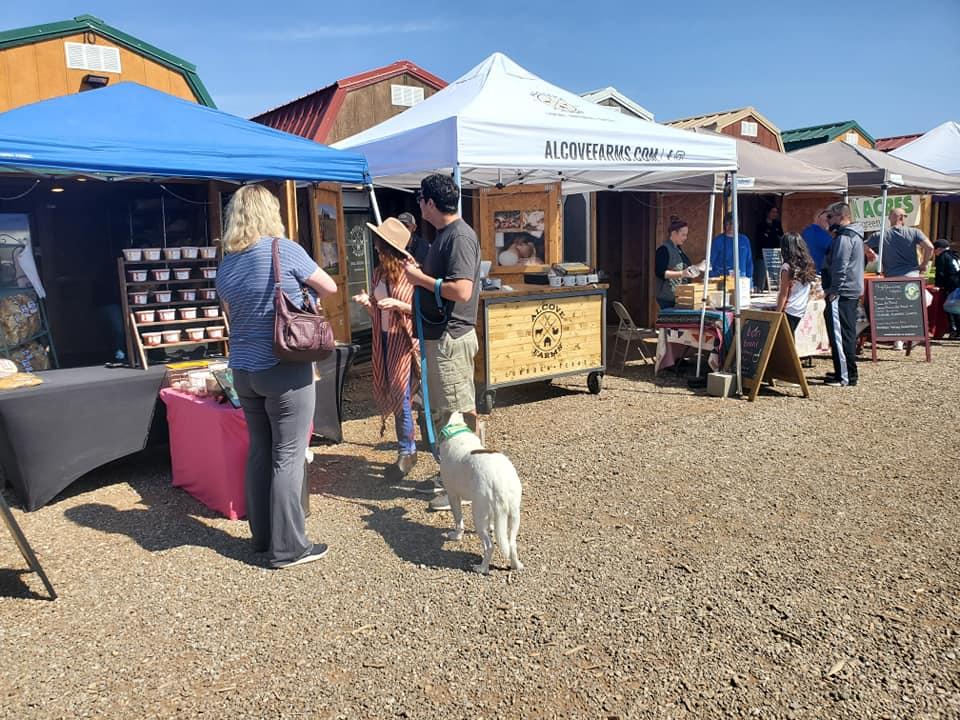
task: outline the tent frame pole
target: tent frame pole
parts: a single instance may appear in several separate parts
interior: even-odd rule
[[[739,245],[739,227],[737,181],[737,171],[731,171],[731,195],[733,230],[734,289],[734,348],[736,364],[736,378],[737,394],[742,395],[741,334],[740,282]]]
[[[705,321],[705,314],[708,297],[709,280],[711,267],[710,262],[712,239],[714,228],[715,202],[716,198],[716,189],[711,192],[709,199],[707,234],[705,252],[705,267],[703,285],[703,294],[701,302],[700,324],[699,328],[696,378],[700,378],[702,356],[703,336]]]
[[[461,169],[458,162],[453,169],[453,178],[458,190],[458,201],[457,210],[458,216],[462,216],[462,198],[463,194],[462,189],[462,182]]]
[[[378,225],[382,224],[382,220],[373,184],[367,185],[371,206],[374,216],[376,224]]]
[[[888,183],[883,183],[881,187],[882,191],[882,197],[881,220],[880,232],[878,242],[878,248],[877,271],[879,275],[884,275],[883,266],[884,235],[886,230],[887,218],[887,207]]]

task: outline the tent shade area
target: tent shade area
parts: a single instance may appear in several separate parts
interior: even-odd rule
[[[891,154],[901,159],[950,175],[960,175],[960,123],[953,121],[947,121],[929,131],[920,137],[892,151]]]
[[[922,193],[945,193],[960,192],[960,179],[915,164],[889,154],[844,142],[830,142],[790,152],[789,156],[826,168],[840,170],[846,173],[850,191],[878,190],[885,185],[891,188],[916,191]]]
[[[563,192],[637,188],[652,182],[737,169],[737,159],[733,139],[691,133],[635,118],[594,103],[545,81],[497,52],[439,92],[397,116],[335,144],[336,148],[351,149],[365,154],[375,183],[388,186],[414,187],[425,174],[436,171],[458,172],[464,187],[486,187],[524,183],[562,183]]]
[[[0,169],[42,174],[62,172],[107,178],[189,178],[239,181],[260,180],[330,181],[357,184],[368,183],[365,160],[359,154],[334,150],[311,141],[276,130],[133,83],[121,83],[114,86],[39,102],[0,114]]]

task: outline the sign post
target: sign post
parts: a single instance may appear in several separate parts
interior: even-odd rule
[[[877,342],[891,342],[899,340],[907,342],[907,355],[911,351],[913,342],[925,344],[927,362],[931,362],[931,349],[928,329],[924,287],[922,278],[916,277],[869,278],[866,283],[866,299],[869,309],[870,330],[873,362],[877,361]]]
[[[784,315],[778,312],[742,310],[741,346],[740,350],[742,381],[743,386],[751,391],[747,400],[754,401],[763,382],[777,379],[798,384],[804,397],[809,397],[809,390],[796,349],[792,332]],[[737,348],[731,347],[725,360],[725,370],[731,367]]]

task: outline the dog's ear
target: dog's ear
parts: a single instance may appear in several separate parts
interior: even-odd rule
[[[451,413],[449,418],[446,424],[448,426],[460,425],[464,423],[463,417],[461,413],[456,411]]]

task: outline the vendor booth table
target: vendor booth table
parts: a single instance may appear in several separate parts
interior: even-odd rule
[[[164,388],[159,394],[166,406],[170,438],[170,450],[173,486],[182,488],[205,505],[232,520],[240,519],[246,516],[244,488],[245,467],[249,442],[243,410],[207,397],[200,397],[171,388]],[[316,364],[316,403],[313,432],[335,442],[341,442],[342,393],[345,378],[357,350],[355,345],[338,345],[335,352]]]
[[[698,310],[671,308],[660,311],[655,327],[658,331],[658,339],[655,366],[655,374],[662,369],[674,366],[677,362],[691,352],[695,353],[700,349],[708,353],[708,365],[712,371],[718,371],[723,361],[725,349],[730,341],[729,335],[732,327],[733,313],[729,311],[707,310],[705,314],[704,330],[702,340],[700,336],[700,317],[702,313]]]
[[[122,368],[89,367],[46,371],[37,374],[44,382],[40,385],[0,393],[0,458],[6,478],[23,500],[27,510],[36,510],[85,473],[109,462],[142,450],[146,446],[159,391],[167,369],[160,366],[147,371]]]
[[[595,394],[600,392],[605,368],[606,286],[597,285],[574,288],[556,289],[541,285],[522,285],[510,291],[485,291],[480,294],[477,329],[480,350],[475,363],[475,380],[478,386],[478,410],[488,414],[492,409],[497,388],[586,373],[589,390]]]

